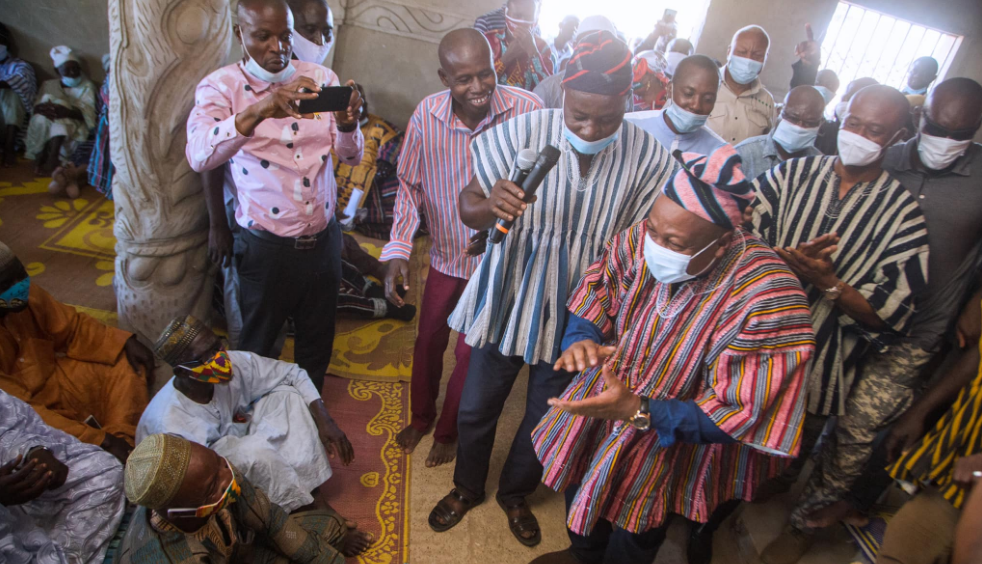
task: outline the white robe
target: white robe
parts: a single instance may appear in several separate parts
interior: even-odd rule
[[[61,84],[61,78],[45,81],[38,92],[35,106],[44,103],[53,103],[71,109],[78,109],[84,117],[81,121],[69,118],[51,120],[37,113],[31,117],[26,136],[25,158],[35,160],[49,139],[64,135],[65,139],[61,147],[60,159],[63,164],[70,162],[73,153],[78,144],[84,142],[88,137],[90,131],[97,125],[96,100],[98,89],[87,77],[76,87],[67,87]]]
[[[57,489],[46,491],[38,498],[28,503],[7,507],[0,504],[0,562],[11,564],[62,564],[97,564],[103,561],[109,542],[120,524],[124,511],[123,466],[109,453],[96,446],[84,443],[72,436],[48,426],[28,404],[0,390],[0,465],[6,464],[36,446],[49,448],[57,459],[68,466],[69,472],[65,483]]]
[[[150,434],[171,433],[207,446],[236,466],[253,484],[266,492],[270,499],[289,512],[314,501],[310,492],[328,480],[333,473],[308,405],[321,397],[304,370],[295,364],[279,361],[242,351],[228,351],[234,375],[228,384],[216,384],[210,404],[198,404],[176,389],[173,377],[153,398],[140,419],[136,434],[137,444]],[[236,422],[236,415],[245,421]]]

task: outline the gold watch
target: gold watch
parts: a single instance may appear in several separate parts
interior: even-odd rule
[[[648,431],[651,425],[649,397],[644,396],[640,396],[641,402],[639,410],[628,421],[633,427],[641,431]]]

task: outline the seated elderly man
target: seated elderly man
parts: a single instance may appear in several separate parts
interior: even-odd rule
[[[137,446],[125,468],[125,490],[127,498],[138,507],[115,561],[120,564],[155,562],[171,562],[184,564],[225,562],[345,564],[345,556],[354,556],[364,551],[368,543],[350,533],[342,517],[327,508],[289,515],[278,505],[270,501],[265,492],[251,483],[247,476],[226,459],[204,446],[173,435],[156,434],[148,437]]]
[[[332,419],[306,372],[295,364],[278,361],[241,351],[226,351],[222,342],[206,325],[189,316],[176,319],[165,329],[155,346],[156,355],[174,368],[174,376],[154,397],[141,418],[137,433],[137,443],[156,433],[174,434],[207,446],[235,463],[249,479],[265,490],[273,501],[289,512],[315,501],[311,493],[333,475],[327,455],[339,456],[346,466],[354,457],[351,444]]]
[[[0,139],[2,139],[2,166],[11,168],[16,162],[16,145],[18,136],[22,134],[34,102],[37,86],[35,74],[31,65],[13,54],[13,45],[9,30],[0,23]]]
[[[625,119],[651,134],[671,152],[678,150],[703,154],[711,153],[726,143],[722,138],[705,125],[714,109],[720,82],[718,69],[711,59],[703,55],[695,55],[684,59],[679,64],[667,90],[671,103],[663,110],[634,112],[625,115]]]
[[[29,405],[0,390],[0,562],[50,564],[66,562],[101,562],[124,512],[123,477],[122,465],[107,452],[48,426]]]
[[[97,89],[91,81],[83,75],[79,60],[71,48],[63,45],[52,48],[50,55],[59,78],[48,80],[41,84],[27,132],[25,157],[36,161],[35,174],[39,176],[50,176],[59,163],[69,163],[77,144],[85,141],[88,137],[90,130],[96,126],[96,99]]]
[[[788,159],[823,155],[814,145],[821,126],[824,122],[823,115],[825,100],[819,90],[814,86],[803,85],[793,88],[784,99],[784,107],[780,116],[781,120],[772,133],[749,138],[735,146],[743,161],[743,172],[747,178],[753,179]]]
[[[65,304],[59,302],[31,280],[22,264],[6,245],[0,243],[0,389],[30,404],[48,425],[74,436],[83,442],[100,446],[123,462],[132,447],[138,420],[147,402],[147,377],[153,378],[153,354],[131,333],[107,326]]]
[[[551,407],[532,435],[548,487],[566,491],[570,549],[535,559],[536,564],[648,563],[654,561],[672,513],[703,523],[728,499],[751,499],[755,486],[781,466],[781,458],[796,455],[804,402],[804,375],[814,348],[807,299],[795,276],[769,246],[738,227],[754,192],[739,170],[740,158],[728,144],[708,157],[686,152],[685,166],[663,188],[646,219],[614,237],[598,260],[586,272],[569,301],[570,317],[555,370],[580,371],[559,399],[550,400]]]

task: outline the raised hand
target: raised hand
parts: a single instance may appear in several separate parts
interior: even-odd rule
[[[795,55],[806,64],[817,67],[821,62],[821,46],[819,42],[814,39],[814,35],[810,22],[805,25],[806,40],[798,43],[795,49]]]

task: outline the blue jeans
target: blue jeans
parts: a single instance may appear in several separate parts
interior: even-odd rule
[[[575,558],[584,564],[652,564],[665,538],[670,521],[666,520],[661,526],[641,533],[632,533],[624,530],[603,519],[599,519],[588,536],[582,536],[566,529],[571,542],[570,551]],[[566,489],[565,494],[567,514],[579,487],[575,485]]]
[[[455,488],[470,499],[484,495],[490,458],[493,448],[498,420],[519,372],[525,363],[522,357],[502,355],[496,343],[472,350],[468,372],[461,399],[458,417],[458,448],[454,479]],[[563,370],[554,371],[552,363],[541,362],[530,367],[525,414],[514,439],[499,480],[498,499],[507,504],[519,501],[534,492],[542,477],[542,467],[533,449],[531,437],[532,432],[548,408],[547,401],[560,395],[571,381],[573,375]]]

